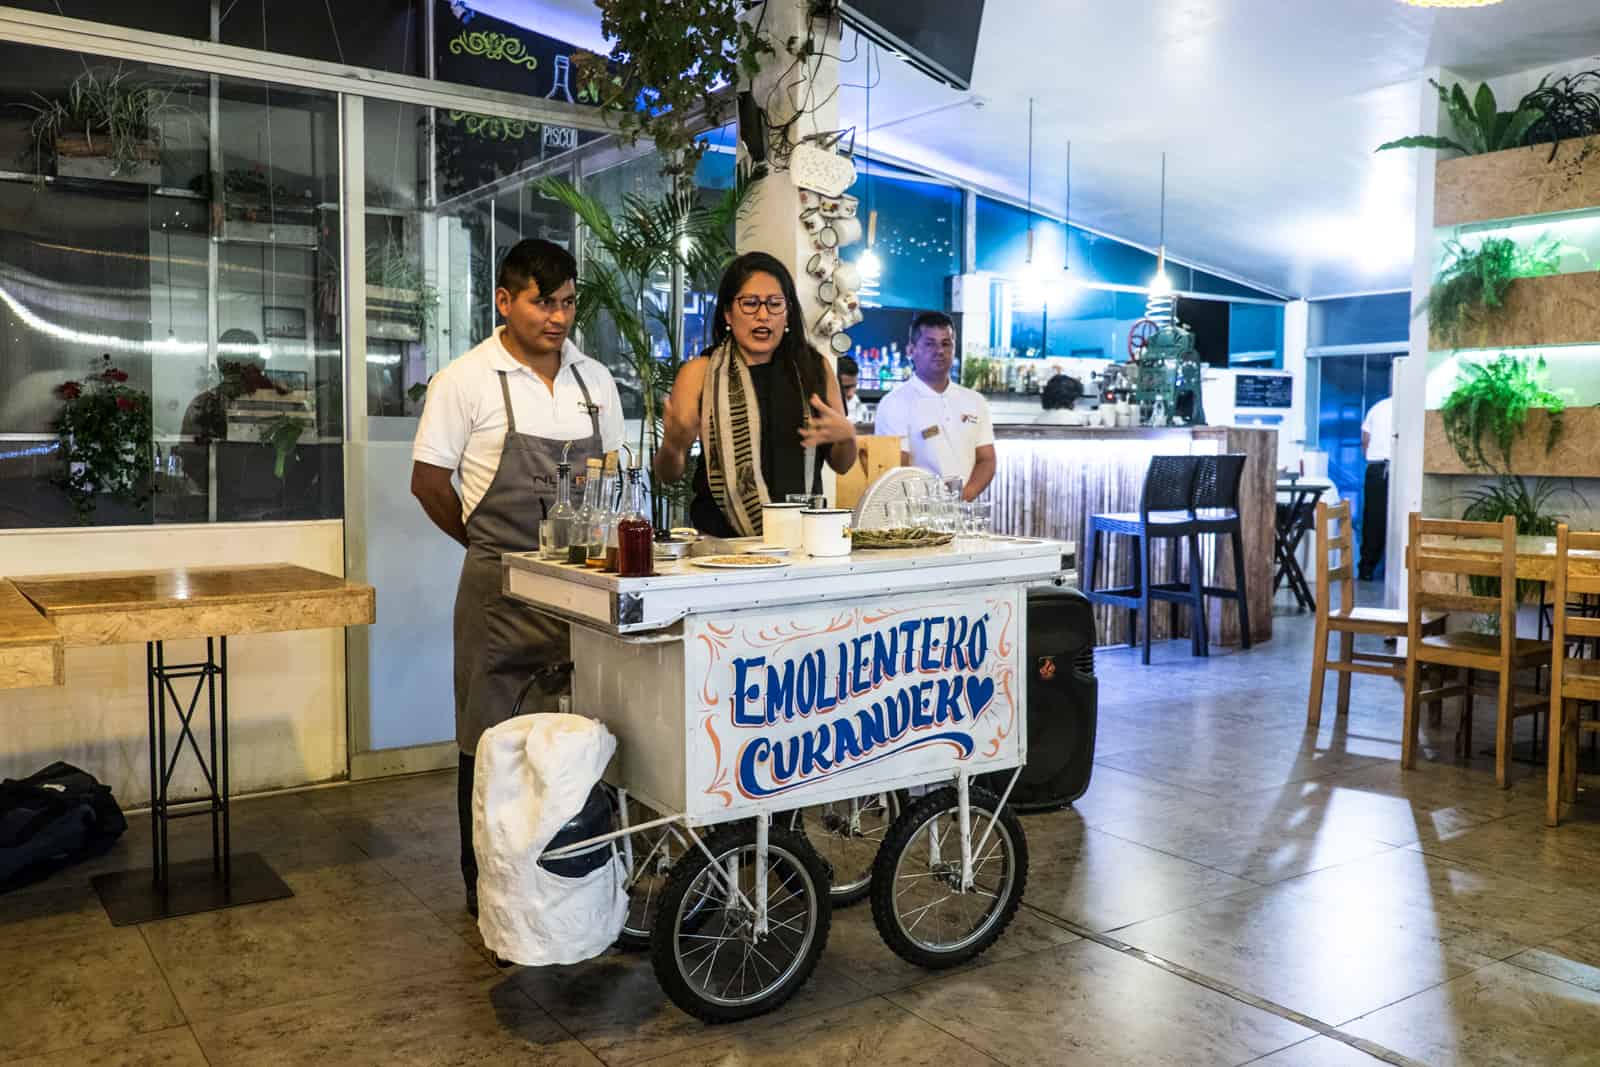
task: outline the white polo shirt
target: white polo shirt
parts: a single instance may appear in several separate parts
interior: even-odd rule
[[[977,448],[994,443],[991,415],[986,400],[976,392],[952,381],[941,394],[914,376],[885,396],[876,407],[875,434],[900,437],[902,451],[910,454],[913,465],[943,477],[969,477],[974,466]]]
[[[438,372],[429,385],[413,448],[413,460],[459,472],[464,521],[470,515],[489,488],[497,471],[508,426],[497,372],[505,371],[518,432],[562,441],[583,439],[591,433],[591,421],[574,370],[579,374],[597,411],[602,442],[607,452],[617,450],[624,440],[624,421],[620,396],[611,374],[601,363],[582,354],[570,340],[565,343],[553,389],[508,352],[500,340],[500,327],[495,334]]]
[[[1391,460],[1393,448],[1393,404],[1391,398],[1384,398],[1373,405],[1365,417],[1362,427],[1362,433],[1369,435],[1365,457],[1369,463],[1384,462]]]

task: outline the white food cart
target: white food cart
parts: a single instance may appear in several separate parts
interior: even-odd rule
[[[710,1022],[769,1012],[805,983],[827,939],[836,869],[813,846],[824,835],[870,844],[865,869],[848,876],[872,902],[875,923],[890,948],[914,963],[933,968],[955,965],[981,952],[999,936],[1019,905],[1028,868],[1022,828],[1004,804],[1026,755],[1027,587],[1055,579],[1070,561],[1071,547],[1058,542],[991,539],[916,550],[864,551],[832,560],[789,555],[779,567],[711,569],[705,560],[657,561],[656,577],[625,579],[524,554],[504,557],[507,594],[572,622],[573,710],[604,722],[620,742],[608,777],[618,789],[622,828],[615,833],[632,872],[632,904],[623,942],[650,949],[659,980],[676,1004]],[[973,775],[1007,770],[999,796],[972,783]]]

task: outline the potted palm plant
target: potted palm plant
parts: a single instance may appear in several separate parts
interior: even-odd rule
[[[638,382],[643,406],[638,454],[649,468],[660,441],[663,403],[685,358],[682,340],[672,326],[672,312],[650,299],[652,283],[682,269],[689,286],[700,291],[715,290],[720,273],[735,254],[733,224],[752,186],[743,178],[718,201],[707,203],[691,188],[677,183],[658,200],[626,195],[616,211],[564,181],[544,179],[535,188],[575,212],[584,229],[585,253],[579,288],[577,327],[583,330],[602,314],[611,322]],[[676,484],[652,486],[653,518],[658,529],[670,525],[670,505],[686,499],[690,479],[688,474]],[[650,324],[661,326],[666,337],[667,357],[659,359]]]

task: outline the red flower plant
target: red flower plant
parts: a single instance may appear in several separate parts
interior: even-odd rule
[[[120,395],[116,397],[116,405],[118,409],[125,412],[135,410],[138,405],[131,397]]]
[[[59,385],[56,390],[57,394],[64,400],[74,400],[79,398],[82,392],[82,386],[77,380],[70,380]]]
[[[127,381],[129,376],[126,372],[114,367],[108,367],[101,375],[104,381],[115,383],[122,383]]]

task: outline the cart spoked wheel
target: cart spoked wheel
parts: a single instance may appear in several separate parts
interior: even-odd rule
[[[986,842],[979,843],[999,803],[995,795],[973,786],[969,791],[973,881],[963,889],[961,833],[957,790],[948,787],[926,795],[909,807],[892,826],[878,854],[871,886],[874,923],[886,944],[905,960],[932,970],[950,967],[974,958],[993,943],[1011,921],[1020,904],[1027,877],[1028,859],[1023,827],[1009,807],[1001,811]]]
[[[880,847],[891,825],[907,805],[908,798],[903,789],[807,807],[783,818],[792,830],[804,830],[808,840],[831,869],[831,899],[834,907],[843,907],[864,899],[869,894],[874,863]]]
[[[720,828],[705,839],[706,851],[692,847],[675,866],[662,893],[652,936],[652,960],[659,983],[674,1003],[685,1011],[709,1023],[737,1021],[770,1012],[787,1000],[809,978],[827,941],[831,916],[826,867],[802,835],[774,826],[769,833],[765,889],[767,928],[758,932],[756,827],[743,821]]]
[[[688,843],[672,825],[634,834],[631,843],[633,861],[626,885],[630,905],[616,944],[626,949],[641,951],[651,946],[651,929],[656,909],[672,868],[683,855]],[[659,813],[628,796],[628,825],[637,825],[659,818]]]

